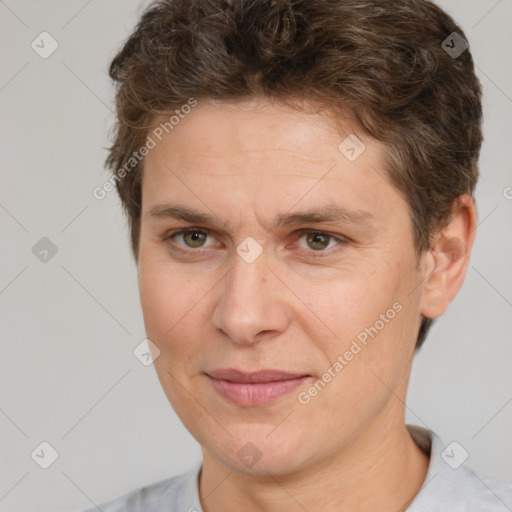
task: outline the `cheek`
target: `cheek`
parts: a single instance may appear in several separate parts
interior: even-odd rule
[[[325,400],[333,399],[332,407],[339,407],[340,401],[352,409],[366,409],[369,396],[384,401],[389,394],[386,385],[393,389],[399,386],[408,369],[413,353],[417,332],[418,302],[414,294],[409,295],[416,273],[412,265],[400,264],[395,261],[373,267],[371,272],[348,272],[328,281],[296,281],[297,296],[305,297],[304,302],[313,314],[296,316],[303,330],[314,343],[318,358],[324,364],[316,369],[320,372],[328,372],[330,367],[335,376],[330,389],[339,391],[333,395],[325,393]],[[341,355],[343,368],[338,373],[332,367]]]
[[[200,311],[199,304],[202,296],[201,292],[203,288],[182,272],[174,272],[165,266],[157,263],[140,263],[138,276],[140,297],[147,337],[152,341],[164,352],[178,352],[187,348],[191,349],[191,340],[197,320],[196,318]]]
[[[399,284],[389,272],[363,274],[354,272],[350,274],[344,273],[330,279],[317,282],[310,280],[300,280],[296,282],[295,289],[297,294],[308,308],[311,314],[307,318],[317,318],[316,322],[307,321],[305,317],[298,315],[298,322],[303,321],[303,328],[315,339],[314,325],[322,324],[322,338],[326,331],[330,333],[328,337],[323,340],[334,349],[341,349],[359,334],[379,321],[380,315],[386,313],[400,297]],[[393,316],[396,311],[392,310],[389,316]]]
[[[360,308],[346,303],[347,314],[338,314],[336,326],[338,336],[323,340],[319,344],[330,362],[320,369],[320,380],[326,384],[318,384],[320,390],[317,397],[310,399],[317,411],[322,411],[334,421],[331,426],[335,431],[341,422],[348,430],[355,429],[362,423],[369,421],[382,411],[390,401],[399,408],[401,403],[396,397],[405,397],[404,392],[413,351],[411,324],[408,310],[395,303],[395,308],[384,299],[381,307],[377,304]],[[306,390],[306,393],[316,394],[315,390]],[[381,319],[381,313],[387,321]]]

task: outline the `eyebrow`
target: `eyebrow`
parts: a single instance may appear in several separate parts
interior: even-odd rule
[[[371,213],[357,209],[349,209],[340,205],[334,204],[328,204],[323,206],[304,211],[278,214],[273,219],[271,230],[286,226],[290,226],[302,224],[308,224],[334,222],[339,222],[353,224],[368,224],[374,217]],[[173,219],[180,220],[194,224],[199,224],[216,226],[221,224],[215,216],[210,214],[205,213],[180,205],[163,204],[152,207],[145,215],[155,218]]]

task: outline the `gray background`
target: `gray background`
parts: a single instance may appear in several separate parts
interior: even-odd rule
[[[0,511],[82,510],[135,488],[185,471],[200,458],[200,449],[171,410],[152,367],[144,367],[131,353],[145,336],[136,283],[136,269],[130,255],[127,229],[114,191],[101,201],[92,197],[92,190],[108,178],[103,162],[113,115],[111,111],[113,93],[106,74],[108,63],[133,26],[142,5],[136,0],[88,0],[48,1],[0,0],[0,48],[2,63],[0,74],[1,163],[0,218],[2,229],[0,296],[2,336],[0,376],[0,416],[1,442]],[[480,224],[472,261],[464,287],[446,315],[436,325],[415,361],[408,400],[407,420],[436,430],[446,444],[456,440],[470,453],[467,464],[500,479],[512,480],[512,399],[511,230],[512,188],[511,158],[512,146],[511,0],[447,0],[439,3],[454,16],[466,32],[484,89],[485,137],[477,196]],[[43,440],[49,442],[60,455],[46,471],[38,466],[30,455]],[[60,46],[48,59],[42,59],[30,46],[41,31],[48,31]],[[44,264],[31,251],[41,237],[48,237],[59,251]]]

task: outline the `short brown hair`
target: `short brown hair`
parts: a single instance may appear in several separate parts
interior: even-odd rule
[[[334,111],[341,107],[349,109],[362,129],[386,146],[386,175],[409,203],[417,252],[430,248],[431,236],[448,221],[455,198],[466,193],[473,194],[478,175],[478,159],[481,143],[481,89],[468,48],[456,56],[447,52],[442,42],[448,39],[450,48],[466,39],[462,30],[449,15],[429,0],[159,0],[149,5],[134,31],[110,65],[110,76],[116,83],[117,120],[113,145],[109,149],[106,165],[115,175],[144,143],[154,114],[170,112],[194,99],[234,100],[257,96],[285,101],[297,97],[326,104]],[[139,248],[142,160],[116,181],[116,186],[130,224],[132,252],[137,261]],[[423,318],[416,347],[422,344],[432,320]]]

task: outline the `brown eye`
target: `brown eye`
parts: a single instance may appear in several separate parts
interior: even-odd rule
[[[347,245],[347,241],[346,237],[334,235],[323,231],[317,231],[304,229],[298,231],[296,234],[297,245],[301,250],[301,254],[305,255],[308,257],[327,257],[332,256]]]
[[[316,251],[326,249],[329,245],[329,243],[332,238],[331,236],[322,233],[316,232],[312,232],[306,235],[306,242],[308,245],[308,247]]]

